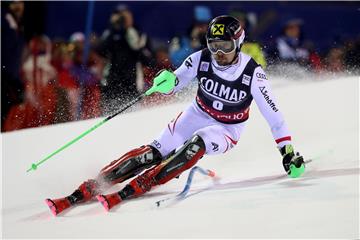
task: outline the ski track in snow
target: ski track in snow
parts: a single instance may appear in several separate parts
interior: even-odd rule
[[[128,113],[118,116],[43,164],[35,172],[25,173],[31,164],[41,159],[100,120],[96,119],[23,130],[2,134],[2,238],[239,238],[359,238],[359,77],[343,77],[313,81],[292,81],[276,78],[271,80],[279,106],[292,133],[295,149],[301,152],[306,159],[314,159],[306,167],[306,172],[302,178],[292,179],[285,176],[279,154],[266,121],[259,112],[254,101],[252,105],[247,126],[236,147],[226,154],[215,156],[206,156],[198,162],[199,166],[215,171],[220,180],[213,182],[209,177],[195,174],[191,190],[185,198],[172,204],[156,207],[155,201],[173,197],[184,188],[188,172],[140,197],[123,203],[107,214],[99,202],[93,202],[70,209],[57,217],[53,216],[44,202],[45,198],[57,198],[71,193],[82,181],[95,176],[102,167],[132,148],[151,142],[177,113],[183,110],[192,100],[188,95],[183,102]],[[112,187],[108,192],[120,190],[125,183]]]

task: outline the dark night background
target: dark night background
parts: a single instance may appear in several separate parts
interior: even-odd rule
[[[295,17],[302,18],[304,22],[303,29],[307,37],[314,41],[319,51],[347,38],[354,37],[359,34],[360,2],[222,2],[127,2],[110,1],[112,2],[95,2],[95,6],[93,22],[93,31],[100,35],[108,25],[109,15],[114,7],[120,3],[124,3],[133,11],[136,26],[153,38],[168,40],[176,34],[184,34],[192,21],[193,7],[197,5],[205,5],[210,7],[213,16],[229,13],[230,9],[235,8],[255,12],[258,17],[258,21],[264,18],[269,18],[269,25],[258,37],[264,44],[279,33],[281,26],[288,18]],[[53,1],[49,2],[25,2],[25,16],[24,21],[27,40],[36,33],[46,33],[50,38],[59,37],[67,39],[73,32],[80,31],[84,32],[85,28],[88,2],[84,1],[68,1],[64,2]]]

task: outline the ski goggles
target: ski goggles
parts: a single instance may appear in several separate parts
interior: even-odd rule
[[[213,40],[207,42],[208,48],[212,54],[216,54],[219,52],[221,52],[225,54],[228,54],[232,52],[236,49],[235,40],[224,41],[222,40]]]

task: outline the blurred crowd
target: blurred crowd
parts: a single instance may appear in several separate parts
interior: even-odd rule
[[[93,33],[87,36],[82,32],[75,32],[67,39],[50,39],[45,35],[35,35],[26,43],[23,33],[22,17],[25,11],[23,2],[15,1],[2,7],[1,26],[2,37],[1,50],[2,65],[1,80],[1,130],[6,131],[103,116],[111,113],[149,87],[154,76],[163,68],[176,69],[189,54],[206,47],[205,35],[209,21],[214,17],[207,6],[195,6],[193,14],[193,23],[188,29],[187,34],[173,37],[169,43],[151,39],[134,24],[136,20],[126,5],[118,5],[109,16],[109,25],[100,36]],[[302,26],[305,24],[302,19],[293,17],[285,21],[281,27],[281,34],[268,43],[261,42],[259,36],[265,24],[258,19],[255,13],[248,13],[238,9],[233,9],[228,13],[240,21],[246,32],[246,39],[241,51],[250,55],[265,68],[273,64],[284,63],[298,64],[317,74],[324,71],[341,72],[360,68],[360,39],[347,39],[331,47],[326,53],[317,53],[315,44],[305,37]],[[159,95],[155,94],[142,103],[147,105],[162,103],[170,99]]]

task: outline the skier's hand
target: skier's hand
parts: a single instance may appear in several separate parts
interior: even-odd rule
[[[153,81],[153,85],[150,89],[145,92],[146,95],[150,95],[155,92],[166,94],[170,92],[174,89],[176,81],[176,75],[172,72],[168,70],[164,69],[157,73],[157,74]]]
[[[283,165],[285,170],[289,176],[293,178],[300,177],[303,173],[305,170],[305,165],[303,157],[297,152],[295,153],[292,145],[286,145],[279,149],[281,154],[282,154],[283,160]]]

